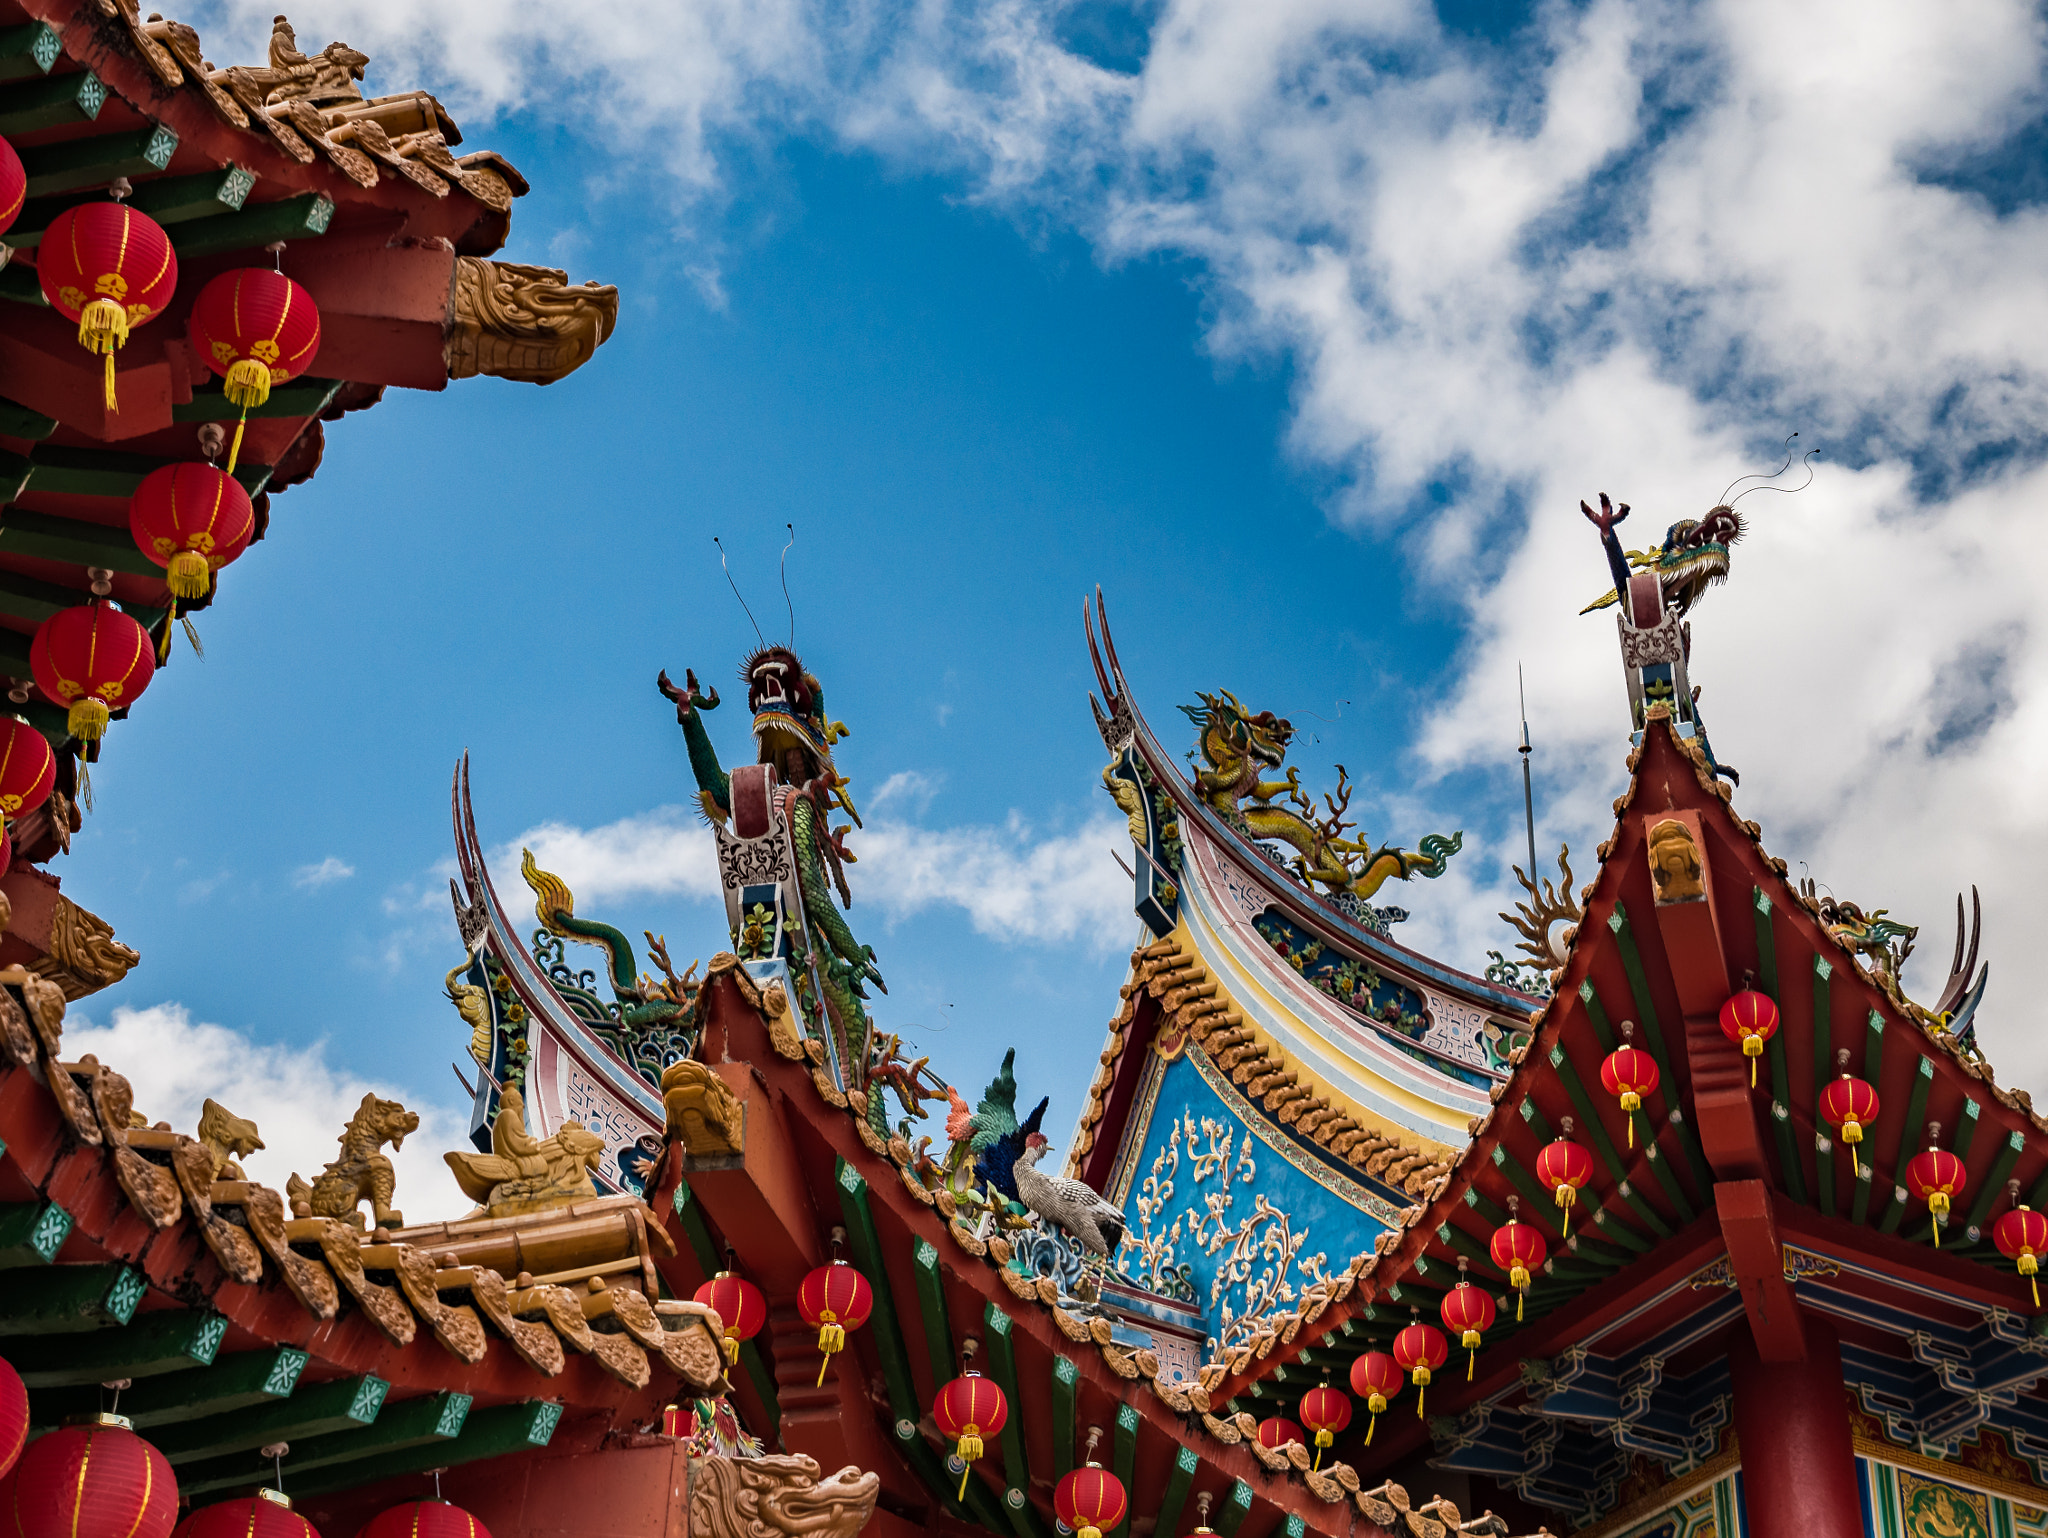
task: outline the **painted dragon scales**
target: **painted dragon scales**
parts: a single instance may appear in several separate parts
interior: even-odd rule
[[[1228,689],[1215,694],[1199,693],[1200,705],[1179,707],[1199,730],[1198,746],[1206,766],[1194,772],[1195,788],[1207,803],[1228,820],[1239,822],[1253,839],[1284,843],[1296,851],[1290,865],[1303,882],[1363,901],[1372,897],[1388,879],[1438,878],[1462,845],[1462,833],[1425,835],[1417,852],[1346,836],[1355,826],[1343,818],[1353,789],[1341,764],[1336,794],[1325,796],[1322,813],[1301,789],[1298,769],[1289,767],[1283,779],[1262,779],[1262,771],[1280,771],[1293,735],[1291,723],[1269,711],[1250,714]],[[1272,804],[1284,794],[1292,807]]]

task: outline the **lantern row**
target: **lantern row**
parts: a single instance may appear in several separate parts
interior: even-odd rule
[[[24,1450],[30,1419],[29,1395],[16,1370],[0,1358],[0,1479],[8,1483],[7,1517],[17,1538],[286,1538],[321,1538],[281,1491],[269,1489],[194,1510],[180,1523],[176,1518],[179,1496],[175,1473],[163,1453],[132,1430],[132,1423],[115,1413],[86,1417],[44,1434]],[[359,1538],[491,1538],[472,1514],[439,1499],[408,1502],[381,1512],[362,1529]]]
[[[35,264],[41,289],[50,306],[77,326],[80,346],[105,359],[105,406],[118,413],[115,356],[134,329],[161,316],[177,290],[177,255],[168,235],[157,222],[116,199],[73,206],[54,218],[40,242]],[[274,386],[302,374],[319,352],[319,315],[309,295],[279,271],[246,268],[222,274],[207,284],[193,305],[192,326],[209,369],[223,377],[226,398],[242,410],[227,468],[234,469],[249,409],[262,405]],[[19,156],[6,139],[0,137],[0,236],[10,229],[25,201],[27,176]]]

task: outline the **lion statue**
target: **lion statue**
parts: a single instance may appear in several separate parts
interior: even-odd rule
[[[213,1179],[246,1180],[246,1175],[238,1161],[266,1148],[254,1123],[230,1113],[215,1100],[208,1098],[203,1101],[198,1127],[198,1139],[212,1159]]]
[[[805,1455],[775,1455],[756,1458],[707,1457],[690,1461],[689,1515],[692,1538],[852,1538],[865,1526],[875,1510],[880,1475],[850,1466],[821,1481],[819,1463]]]
[[[404,1216],[390,1205],[395,1191],[395,1166],[380,1150],[383,1144],[400,1149],[405,1136],[418,1129],[420,1117],[395,1101],[382,1099],[369,1092],[339,1138],[342,1152],[309,1184],[294,1172],[286,1186],[295,1213],[301,1201],[307,1205],[307,1215],[335,1219],[359,1228],[366,1226],[358,1206],[367,1199],[371,1204],[375,1228],[402,1228]]]

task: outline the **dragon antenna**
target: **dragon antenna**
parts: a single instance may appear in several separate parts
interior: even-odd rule
[[[1811,459],[1818,456],[1822,451],[1817,449],[1807,451],[1802,458],[1802,463],[1807,473],[1806,480],[1799,485],[1791,488],[1772,485],[1760,485],[1747,489],[1734,499],[1738,502],[1748,495],[1761,491],[1771,491],[1783,494],[1796,494],[1811,485],[1815,474],[1810,464]]]
[[[789,649],[794,652],[794,625],[793,606],[787,585],[786,566],[787,554],[795,542],[793,523],[785,523],[790,537],[782,552],[780,567],[781,583],[789,616]]]
[[[1522,665],[1518,661],[1518,695],[1520,699],[1522,728],[1519,750],[1522,760],[1525,795],[1525,817],[1528,843],[1529,877],[1532,884],[1537,880],[1537,864],[1533,817],[1533,794],[1531,772],[1531,758],[1533,751],[1527,719],[1526,696]]]
[[[721,565],[729,584],[754,628],[761,646],[765,649],[765,639],[759,629],[758,625],[730,573],[727,557],[719,537],[714,534],[713,541],[720,553]]]
[[[1719,501],[1720,505],[1728,505],[1728,498],[1735,488],[1747,480],[1755,480],[1766,481],[1775,479],[1789,468],[1792,456],[1791,442],[1800,435],[1795,431],[1784,440],[1784,445],[1787,449],[1786,459],[1778,471],[1767,474],[1752,474],[1738,477],[1725,488]]]

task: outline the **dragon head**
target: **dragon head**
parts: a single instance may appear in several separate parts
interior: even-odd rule
[[[837,774],[831,745],[851,733],[849,728],[826,717],[821,684],[790,649],[773,645],[756,651],[742,664],[741,675],[747,687],[759,762],[776,764],[785,783],[801,787],[823,777],[835,791],[835,800],[859,821],[843,794],[844,779]]]
[[[1268,710],[1253,714],[1247,711],[1230,691],[1224,689],[1215,695],[1197,691],[1202,705],[1179,707],[1201,731],[1204,750],[1214,758],[1218,749],[1256,765],[1276,769],[1282,765],[1293,734],[1291,723]]]
[[[1745,523],[1731,505],[1716,505],[1702,519],[1682,519],[1670,525],[1662,544],[1645,551],[1627,551],[1627,561],[1632,571],[1655,571],[1669,609],[1684,617],[1709,587],[1727,580],[1730,567],[1730,547],[1744,536]],[[1579,612],[1586,613],[1613,605],[1617,597],[1611,588]]]

